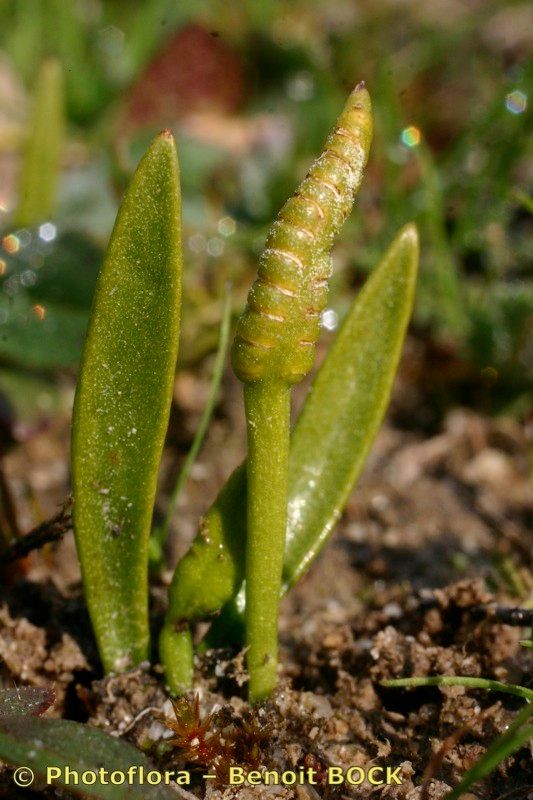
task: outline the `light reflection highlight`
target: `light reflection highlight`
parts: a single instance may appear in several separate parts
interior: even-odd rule
[[[46,309],[43,305],[39,304],[35,304],[32,309],[35,316],[36,316],[39,321],[43,321],[46,317]]]
[[[223,240],[218,237],[211,237],[208,241],[207,246],[207,250],[208,254],[214,257],[218,257],[222,255],[225,248],[225,244]]]
[[[188,245],[191,250],[196,253],[200,253],[205,251],[207,243],[206,237],[203,234],[197,233],[190,236],[188,240]]]
[[[400,137],[401,141],[405,146],[410,147],[415,147],[419,145],[422,137],[421,132],[417,127],[413,126],[407,126],[401,133]]]
[[[338,325],[338,316],[337,312],[332,309],[327,309],[322,313],[321,322],[322,327],[329,331],[333,331],[337,329]]]
[[[227,237],[233,235],[236,231],[237,223],[231,216],[226,216],[221,218],[218,222],[217,227],[218,231],[222,236]]]
[[[527,95],[523,92],[519,90],[514,90],[507,94],[505,100],[505,106],[508,111],[514,115],[518,115],[524,112],[527,107]]]
[[[5,251],[10,254],[14,254],[20,251],[20,241],[17,236],[13,234],[10,234],[3,237],[2,242],[2,246]]]
[[[47,242],[53,241],[57,235],[57,226],[50,222],[46,222],[39,226],[39,237],[42,241]]]

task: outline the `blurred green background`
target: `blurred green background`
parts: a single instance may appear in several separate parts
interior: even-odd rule
[[[422,244],[422,270],[405,374],[420,390],[427,406],[420,424],[433,427],[452,403],[525,417],[531,412],[533,276],[531,271],[532,179],[531,98],[533,14],[531,3],[487,0],[364,0],[227,0],[220,2],[161,0],[1,0],[0,11],[0,417],[8,436],[20,437],[44,415],[53,413],[61,387],[72,388],[96,276],[124,186],[152,135],[169,126],[177,137],[184,195],[183,215],[186,262],[181,368],[197,365],[216,345],[223,287],[228,278],[234,283],[235,312],[241,309],[269,224],[314,157],[353,84],[364,78],[373,98],[376,120],[375,142],[362,194],[334,252],[335,274],[325,328],[336,328],[357,288],[399,227],[413,218],[419,224]]]

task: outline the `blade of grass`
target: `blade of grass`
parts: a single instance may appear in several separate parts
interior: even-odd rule
[[[445,222],[445,205],[440,176],[431,152],[427,146],[422,143],[415,151],[425,192],[425,223],[433,244],[433,267],[435,292],[435,315],[450,332],[463,339],[468,329],[469,323],[461,288],[456,260],[447,234]]]
[[[64,116],[64,101],[63,72],[60,62],[53,58],[43,62],[37,77],[33,115],[29,137],[26,144],[19,184],[19,202],[14,217],[13,224],[18,227],[33,226],[51,217],[55,209],[57,187],[63,138]]]
[[[491,691],[497,691],[517,696],[533,702],[533,691],[522,686],[504,683],[499,681],[467,676],[430,676],[428,677],[416,677],[384,680],[380,684],[389,688],[400,687],[411,688],[425,686],[462,686],[466,688],[476,688]]]
[[[178,475],[170,497],[167,510],[163,524],[154,531],[151,540],[151,559],[156,564],[160,564],[163,557],[163,547],[168,538],[173,518],[175,514],[179,498],[184,488],[204,440],[214,410],[224,371],[224,366],[227,354],[231,321],[231,289],[228,284],[223,304],[218,347],[208,397],[190,449]]]
[[[47,9],[43,0],[20,0],[15,3],[0,3],[0,10],[8,15],[1,20],[3,41],[2,50],[8,53],[18,73],[27,84],[34,78],[43,54],[44,38],[43,34],[44,24]]]
[[[526,705],[519,713],[509,727],[507,731],[495,740],[489,747],[485,753],[464,776],[459,785],[450,793],[446,796],[445,800],[459,800],[463,794],[493,771],[505,758],[518,750],[533,738],[533,725],[526,725],[533,713],[533,705]]]

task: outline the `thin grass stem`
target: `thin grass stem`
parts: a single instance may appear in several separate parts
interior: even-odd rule
[[[533,691],[523,686],[510,684],[488,679],[465,676],[432,676],[428,677],[416,677],[386,680],[381,682],[381,685],[391,688],[398,687],[412,688],[426,686],[462,686],[466,688],[476,688],[491,691],[498,691],[523,698],[530,702],[533,702]]]
[[[178,475],[171,495],[163,524],[154,531],[152,539],[152,559],[159,562],[162,557],[162,550],[168,537],[179,499],[192,469],[204,440],[214,410],[224,371],[224,366],[227,354],[231,319],[231,288],[228,283],[225,293],[218,347],[208,397],[190,449]]]

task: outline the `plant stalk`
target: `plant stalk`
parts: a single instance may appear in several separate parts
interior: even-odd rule
[[[159,637],[159,653],[160,659],[165,669],[165,681],[172,695],[180,695],[191,689],[193,680],[193,667],[194,651],[191,631],[186,621],[183,625],[165,622]]]
[[[278,622],[287,514],[288,459],[290,431],[290,389],[285,381],[273,379],[245,384],[244,391],[248,438],[247,480],[248,484],[246,574],[246,624],[247,662],[249,677],[249,700],[256,703],[269,695],[276,686],[278,655]]]

